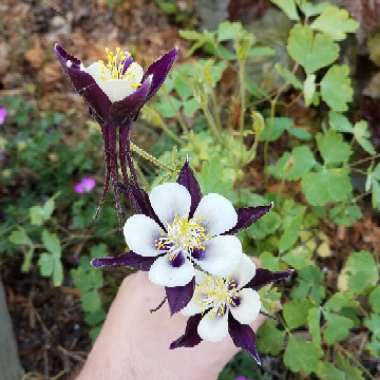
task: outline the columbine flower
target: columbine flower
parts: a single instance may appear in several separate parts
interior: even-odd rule
[[[93,178],[85,176],[81,180],[74,185],[74,190],[77,194],[81,194],[88,193],[92,192],[96,185],[96,181]]]
[[[0,106],[0,125],[4,124],[6,120],[8,113],[7,109],[4,107]]]
[[[79,59],[69,54],[59,45],[55,44],[54,50],[63,68],[70,78],[77,92],[84,97],[90,108],[90,112],[100,124],[104,141],[105,149],[106,175],[103,193],[101,200],[102,204],[111,182],[113,187],[115,201],[120,217],[121,213],[117,186],[118,180],[117,135],[119,133],[119,161],[125,184],[127,187],[130,181],[136,183],[136,175],[131,156],[129,142],[130,125],[136,118],[141,108],[158,90],[166,78],[176,58],[178,51],[174,49],[170,51],[150,65],[145,73],[140,65],[133,60],[130,54],[117,49],[115,53],[106,50],[108,62],[99,61],[85,67]],[[127,167],[131,173],[129,177]]]
[[[183,315],[190,316],[187,324],[185,334],[172,343],[170,349],[195,346],[203,340],[213,342],[218,342],[230,335],[235,345],[248,351],[260,365],[260,359],[256,349],[256,340],[254,332],[249,325],[258,317],[261,307],[260,297],[257,290],[272,282],[284,279],[290,276],[293,271],[273,272],[263,269],[256,269],[255,265],[247,255],[243,254],[240,263],[228,276],[218,277],[197,273],[197,282],[193,297],[186,307],[182,310]]]
[[[234,235],[239,229],[247,227],[260,217],[270,210],[271,206],[253,207],[235,210],[230,201],[218,194],[209,194],[202,197],[199,185],[187,161],[181,170],[177,183],[167,183],[155,187],[149,195],[145,194],[140,191],[132,192],[136,207],[142,213],[134,215],[127,220],[124,227],[124,235],[131,252],[115,258],[111,257],[96,259],[92,262],[95,267],[101,267],[119,265],[128,265],[140,270],[149,271],[149,277],[152,282],[166,287],[166,292],[170,308],[172,313],[179,311],[189,302],[194,292],[195,278],[195,265],[208,273],[220,276],[227,276],[240,261],[242,253],[241,243]]]

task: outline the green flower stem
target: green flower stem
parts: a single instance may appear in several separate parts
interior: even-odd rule
[[[137,154],[141,157],[152,163],[154,165],[161,169],[172,172],[172,173],[176,173],[175,169],[165,164],[161,163],[158,159],[147,152],[143,149],[139,147],[131,141],[131,151]]]
[[[246,61],[244,60],[239,60],[239,79],[240,97],[240,101],[241,105],[240,114],[239,124],[240,134],[240,139],[243,140],[244,136],[243,134],[244,132],[245,110],[246,112],[246,101],[245,80],[245,67]]]
[[[190,129],[185,120],[182,116],[179,110],[176,110],[175,106],[173,104],[171,96],[167,93],[165,93],[165,98],[176,115],[176,117],[181,127],[182,131],[185,135],[189,132],[189,128]]]
[[[180,145],[183,145],[184,143],[168,126],[162,118],[160,116],[159,123],[159,128],[161,128],[164,133],[165,133],[177,143]]]
[[[221,141],[221,137],[220,132],[214,119],[208,107],[207,102],[208,101],[202,101],[200,105],[201,105],[202,110],[205,115],[206,119],[211,131],[216,139],[219,141]]]
[[[220,115],[220,108],[219,108],[215,93],[216,92],[212,89],[214,88],[210,88],[211,92],[211,99],[213,108],[213,112],[215,116],[215,122],[217,127],[220,132],[222,131],[222,127]]]

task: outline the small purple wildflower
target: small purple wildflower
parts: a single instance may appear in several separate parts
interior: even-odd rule
[[[8,112],[6,108],[2,106],[0,106],[0,125],[4,124],[7,118],[8,114]]]
[[[74,190],[77,194],[81,194],[88,193],[92,192],[96,185],[96,181],[93,178],[85,176],[78,182],[74,185]]]

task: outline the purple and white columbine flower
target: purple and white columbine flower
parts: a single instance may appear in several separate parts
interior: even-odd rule
[[[235,210],[230,201],[218,194],[209,194],[203,197],[198,183],[187,161],[181,170],[177,183],[167,183],[154,188],[149,196],[140,189],[130,188],[135,207],[140,213],[129,218],[125,224],[124,231],[125,239],[131,251],[118,257],[97,258],[92,262],[93,266],[98,267],[125,265],[141,270],[149,271],[149,277],[151,281],[165,287],[169,305],[172,313],[177,312],[185,307],[193,295],[195,284],[195,266],[208,273],[219,276],[227,276],[239,264],[242,254],[241,242],[233,235],[239,230],[247,227],[271,209],[271,205],[245,208]]]
[[[193,297],[182,311],[183,315],[190,316],[187,324],[185,334],[172,343],[170,349],[181,347],[192,347],[203,341],[218,342],[230,335],[235,345],[248,351],[260,365],[260,359],[256,349],[256,337],[250,325],[258,317],[261,307],[260,295],[257,291],[263,286],[275,281],[285,279],[291,275],[292,271],[278,272],[273,272],[263,269],[257,269],[254,263],[247,255],[243,254],[239,264],[228,276],[218,277],[197,272],[195,289]]]
[[[141,108],[158,90],[165,80],[178,54],[178,49],[173,49],[150,65],[145,73],[140,65],[134,61],[129,53],[117,49],[116,53],[106,50],[108,62],[99,61],[85,67],[79,59],[69,54],[59,45],[55,43],[54,50],[63,68],[70,78],[77,92],[85,99],[89,106],[91,115],[98,121],[101,127],[104,143],[106,170],[106,175],[101,202],[102,203],[111,183],[112,183],[116,206],[120,218],[122,213],[119,200],[118,185],[118,165],[119,163],[123,177],[124,183],[128,188],[130,181],[137,185],[136,174],[131,155],[129,135],[132,122],[136,119]],[[119,149],[117,149],[117,139],[119,143]]]

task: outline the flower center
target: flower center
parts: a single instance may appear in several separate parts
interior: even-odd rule
[[[137,63],[133,62],[125,70],[125,63],[127,59],[128,61],[129,53],[122,51],[119,47],[113,52],[107,48],[105,49],[107,57],[107,61],[106,64],[103,60],[99,60],[100,68],[100,78],[102,81],[115,80],[122,80],[127,79],[130,83],[133,88],[137,88],[141,85],[139,79],[140,73],[138,72],[141,67]]]
[[[237,287],[237,283],[232,279],[226,279],[209,275],[206,275],[202,281],[195,287],[194,301],[200,306],[202,313],[210,309],[213,317],[222,317],[226,312],[229,306],[236,306],[239,301],[239,290]]]
[[[179,252],[183,252],[188,255],[190,255],[196,251],[204,251],[205,247],[204,243],[209,240],[204,227],[194,219],[183,218],[176,216],[171,224],[168,225],[166,236],[159,238],[156,242],[156,247],[160,252],[169,252],[169,258],[174,260]]]

